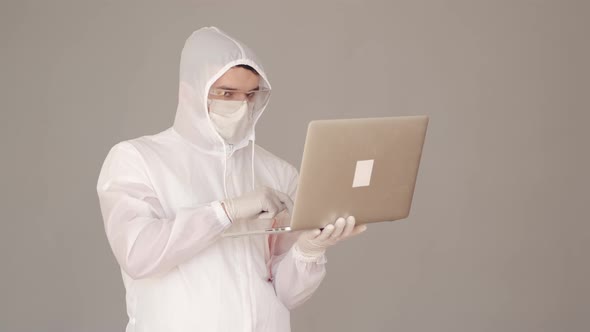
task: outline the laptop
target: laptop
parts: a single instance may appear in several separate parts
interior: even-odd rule
[[[339,217],[355,216],[357,225],[369,223],[400,220],[409,216],[416,181],[429,119],[428,116],[401,116],[397,117],[353,119],[319,120],[311,121],[308,128],[300,170],[299,181],[293,211],[289,211],[290,224],[282,227],[272,227],[222,234],[230,237],[246,235],[267,234],[322,228],[332,223]]]

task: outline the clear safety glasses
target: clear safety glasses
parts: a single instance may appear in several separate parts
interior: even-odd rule
[[[247,91],[231,89],[217,88],[211,88],[208,96],[210,100],[221,100],[241,102],[246,101],[248,104],[250,109],[257,110],[264,106],[269,99],[271,90],[266,88],[260,88],[255,90]]]

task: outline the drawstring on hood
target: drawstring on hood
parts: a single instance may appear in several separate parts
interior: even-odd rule
[[[239,141],[229,146],[231,150],[228,155],[228,145],[215,128],[208,113],[207,97],[212,84],[235,65],[248,65],[255,69],[260,76],[260,88],[272,89],[262,67],[253,51],[243,44],[215,27],[206,27],[193,32],[186,41],[181,54],[180,72],[179,100],[173,128],[176,132],[199,150],[206,153],[223,155],[223,174],[224,196],[228,198],[226,178],[227,166],[227,158],[237,150],[245,147],[251,143],[251,176],[252,190],[255,190],[255,174],[254,170],[255,148],[255,125],[267,106],[268,100],[257,109],[253,109],[252,120],[245,136]]]

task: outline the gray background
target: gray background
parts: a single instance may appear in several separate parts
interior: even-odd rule
[[[308,121],[312,119],[427,114],[431,117],[411,218],[404,221],[374,225],[362,236],[330,251],[327,278],[312,300],[293,312],[293,331],[590,331],[589,202],[590,83],[589,62],[590,2],[586,1],[301,1],[286,3],[275,1],[2,1],[0,9],[1,210],[0,253],[0,331],[123,331],[126,321],[123,283],[104,234],[94,186],[107,150],[118,141],[161,131],[172,124],[177,100],[179,54],[185,39],[196,28],[215,24],[246,43],[259,53],[274,88],[271,104],[257,131],[260,144],[298,167]]]

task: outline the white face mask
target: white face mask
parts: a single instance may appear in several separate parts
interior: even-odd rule
[[[209,114],[215,128],[222,138],[228,143],[236,143],[245,137],[250,125],[251,116],[247,101],[236,101],[212,99],[208,99]]]

